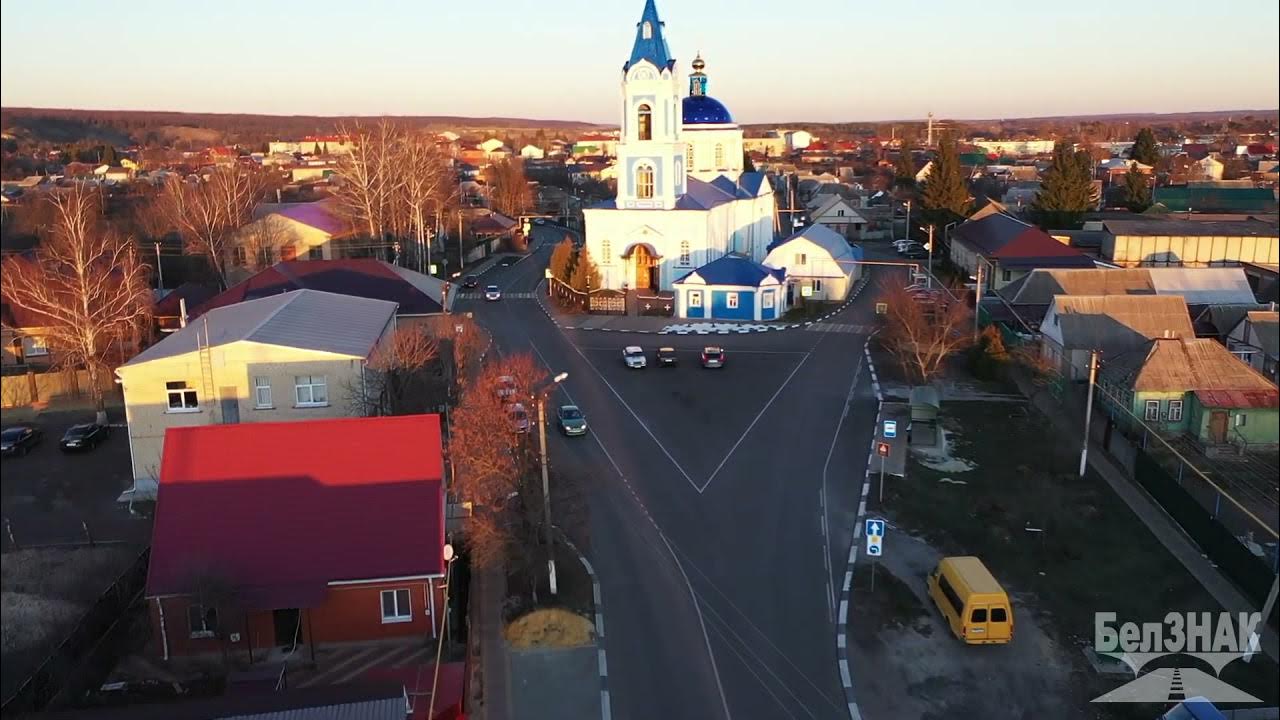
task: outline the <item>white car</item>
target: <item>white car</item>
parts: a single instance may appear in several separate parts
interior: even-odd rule
[[[519,403],[513,403],[506,408],[512,424],[512,428],[515,433],[520,434],[527,433],[530,428],[530,420],[523,404]]]
[[[906,247],[916,242],[910,239],[903,238],[892,241],[891,245],[896,251],[900,253],[904,251]]]
[[[628,346],[623,349],[623,357],[625,365],[629,368],[640,369],[647,367],[647,359],[643,350],[638,346]]]
[[[485,299],[488,301],[496,301],[500,300],[502,296],[498,286],[494,285],[490,285],[486,287],[485,294]]]

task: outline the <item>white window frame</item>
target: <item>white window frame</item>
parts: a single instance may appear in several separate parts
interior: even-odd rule
[[[1012,271],[1007,269],[1002,269],[1002,282],[1010,282],[1012,279]]]
[[[722,170],[727,169],[725,163],[725,149],[723,144],[717,143],[714,149],[714,161],[716,169]]]
[[[325,407],[329,405],[327,386],[327,375],[308,375],[306,376],[295,376],[295,407]],[[315,399],[315,388],[323,388],[324,399],[320,400]],[[302,390],[306,389],[309,400],[303,400]]]
[[[390,624],[411,622],[413,618],[412,613],[412,594],[409,588],[396,588],[381,591],[379,607],[383,624]],[[391,598],[395,614],[388,615],[386,611],[388,594]],[[400,606],[401,592],[405,603],[404,607]]]
[[[1238,413],[1234,415],[1234,427],[1245,427],[1247,423],[1247,414],[1243,413]]]
[[[1168,404],[1168,422],[1181,422],[1183,418],[1183,400],[1171,400]]]
[[[725,296],[727,309],[736,309],[740,308],[739,293],[735,291],[733,292],[726,292]]]
[[[218,620],[217,607],[207,607],[198,603],[188,604],[187,613],[189,636],[191,638],[212,638],[216,636]],[[192,611],[199,609],[200,627],[200,631],[191,623],[192,615]],[[208,621],[210,613],[212,613],[213,619],[213,627],[210,629]]]
[[[811,286],[814,293],[818,293],[822,291],[822,280],[816,278],[811,280]]]
[[[21,338],[23,357],[45,357],[49,355],[49,349],[47,339],[42,336],[32,335],[28,335]]]
[[[651,199],[655,196],[656,188],[656,172],[652,166],[646,163],[637,166],[635,173],[635,185],[636,197],[639,199]]]
[[[269,376],[254,376],[253,380],[255,409],[270,409],[274,407],[273,401],[272,388]],[[262,395],[265,389],[265,401]]]
[[[605,239],[601,241],[602,266],[603,265],[611,265],[613,262],[613,258],[611,244],[611,240]]]
[[[1146,400],[1144,403],[1144,421],[1151,422],[1160,420],[1160,413],[1161,401],[1157,400]]]
[[[686,149],[686,170],[693,170],[695,159],[695,152],[693,144],[691,142]]]
[[[687,267],[691,265],[691,247],[689,241],[685,240],[680,243],[679,265]]]
[[[166,381],[166,413],[173,414],[200,412],[199,397],[197,390],[188,386],[185,381]],[[172,402],[175,397],[179,400],[179,405],[175,407]]]
[[[772,290],[768,290],[761,293],[761,305],[762,309],[773,309],[775,304],[775,292]]]
[[[691,308],[703,308],[703,292],[700,290],[692,290],[687,292],[687,296],[688,306]]]

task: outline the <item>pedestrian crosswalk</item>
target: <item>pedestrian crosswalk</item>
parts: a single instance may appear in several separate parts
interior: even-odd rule
[[[536,295],[532,292],[505,292],[501,295],[503,299],[533,299]],[[457,299],[462,300],[485,300],[485,292],[464,292],[457,295]]]
[[[855,334],[869,334],[875,329],[874,326],[850,324],[821,322],[812,324],[805,328],[807,331],[818,332],[829,332]]]

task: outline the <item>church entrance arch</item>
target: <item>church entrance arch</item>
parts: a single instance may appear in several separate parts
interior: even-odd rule
[[[656,288],[658,284],[658,262],[659,257],[653,248],[646,243],[636,243],[629,248],[626,255],[630,257],[633,272],[631,273],[632,287],[636,289],[645,289]]]

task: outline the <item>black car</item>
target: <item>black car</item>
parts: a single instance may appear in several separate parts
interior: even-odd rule
[[[25,455],[37,444],[41,441],[43,434],[39,428],[32,426],[15,426],[4,429],[0,434],[0,454],[7,455]]]
[[[929,256],[929,252],[922,246],[916,245],[907,248],[902,254],[906,259],[927,259]]]
[[[104,441],[109,433],[109,427],[95,423],[83,423],[71,426],[64,434],[60,441],[60,449],[67,451],[89,450],[95,448]]]
[[[478,287],[479,282],[478,277],[472,275],[468,275],[463,279],[462,284],[463,288],[472,289]]]
[[[657,352],[657,361],[659,366],[674,366],[678,364],[678,357],[674,348],[670,347],[660,347]]]

